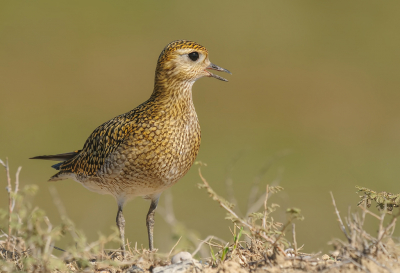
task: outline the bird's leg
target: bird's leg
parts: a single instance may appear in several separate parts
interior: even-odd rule
[[[154,249],[153,246],[153,236],[154,222],[155,224],[154,218],[155,210],[157,207],[160,195],[156,195],[158,196],[154,196],[151,200],[151,204],[146,218],[146,224],[148,232],[149,248],[150,252],[151,251]]]
[[[122,256],[124,256],[125,250],[124,230],[125,228],[125,221],[122,210],[123,205],[122,204],[118,204],[118,211],[116,219],[116,223],[120,233],[121,244]]]

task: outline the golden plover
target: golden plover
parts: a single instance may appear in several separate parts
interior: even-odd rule
[[[193,103],[192,96],[192,87],[195,81],[203,77],[213,77],[223,81],[227,80],[211,73],[209,69],[230,73],[229,71],[211,63],[208,57],[208,52],[206,48],[192,41],[178,40],[168,44],[161,53],[158,59],[155,76],[154,90],[149,99],[132,110],[108,121],[96,128],[86,141],[82,149],[68,153],[33,157],[32,159],[41,159],[63,161],[51,166],[60,172],[51,177],[49,181],[55,181],[70,178],[80,183],[89,190],[103,194],[110,194],[114,196],[118,205],[116,221],[120,234],[122,244],[121,248],[125,251],[124,237],[125,221],[122,211],[125,202],[134,197],[141,196],[151,200],[151,204],[146,219],[148,233],[149,249],[153,251],[153,237],[154,215],[161,193],[173,185],[188,172],[198,153],[201,136],[200,127]]]

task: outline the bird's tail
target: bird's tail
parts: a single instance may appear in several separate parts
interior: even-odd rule
[[[48,160],[59,161],[63,161],[52,166],[54,169],[59,170],[61,165],[64,163],[63,162],[72,158],[79,154],[82,151],[80,150],[75,150],[77,151],[67,153],[52,155],[36,156],[29,159],[39,159]]]

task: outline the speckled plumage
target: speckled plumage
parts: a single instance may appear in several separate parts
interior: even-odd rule
[[[82,149],[74,152],[60,155],[35,157],[39,159],[66,160],[53,166],[60,171],[49,179],[54,181],[71,178],[93,191],[104,194],[112,194],[116,199],[119,206],[117,221],[123,241],[124,220],[122,214],[122,208],[126,200],[136,196],[145,196],[153,201],[148,215],[149,243],[152,250],[152,229],[154,212],[161,192],[175,183],[184,176],[192,165],[198,153],[201,137],[199,124],[192,99],[192,85],[198,79],[205,76],[225,80],[211,73],[207,69],[230,72],[211,63],[208,59],[208,52],[203,46],[191,41],[180,40],[172,42],[165,47],[158,59],[153,93],[147,101],[127,113],[118,116],[104,123],[95,129],[86,141]],[[190,56],[197,53],[198,57],[194,62]]]
[[[131,111],[115,118],[98,127],[89,137],[80,153],[63,163],[60,167],[60,172],[49,180],[57,180],[67,178],[73,178],[91,190],[101,193],[108,193],[114,195],[118,200],[138,196],[149,196],[161,192],[179,180],[189,169],[197,155],[200,144],[200,126],[191,100],[170,105],[158,105],[155,99],[150,100]]]

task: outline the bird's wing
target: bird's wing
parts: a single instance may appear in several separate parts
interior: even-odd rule
[[[86,141],[83,148],[76,156],[61,163],[59,167],[60,172],[54,176],[57,176],[62,173],[74,173],[78,175],[92,176],[96,174],[97,170],[99,170],[104,163],[106,158],[119,147],[124,140],[133,132],[136,123],[132,122],[131,115],[123,114],[112,119],[106,122],[95,129]]]

